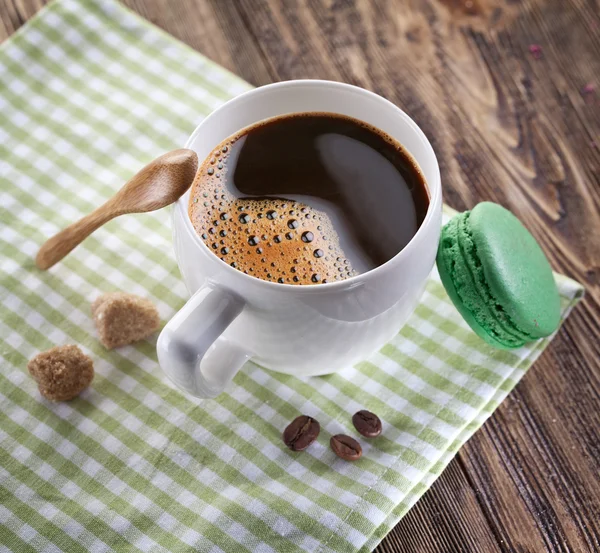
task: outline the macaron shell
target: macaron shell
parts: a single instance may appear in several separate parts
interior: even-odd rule
[[[557,329],[560,321],[560,299],[549,262],[535,239],[512,213],[497,204],[484,202],[477,205],[471,212],[468,223],[470,232],[490,293],[515,326],[533,338],[539,338],[549,335]]]
[[[437,258],[437,265],[441,280],[450,298],[460,314],[478,336],[491,345],[497,348],[505,349],[517,347],[524,344],[527,340],[515,340],[511,335],[501,334],[502,329],[498,327],[494,312],[489,310],[478,290],[479,286],[475,284],[475,276],[483,276],[474,274],[470,269],[464,257],[464,253],[459,244],[459,232],[469,214],[467,212],[456,216],[443,228]]]
[[[499,303],[490,290],[482,265],[477,252],[477,247],[471,233],[470,222],[471,212],[467,212],[457,218],[458,230],[457,235],[459,248],[461,256],[461,262],[465,267],[465,271],[470,277],[469,283],[473,293],[477,298],[477,302],[468,302],[467,306],[484,329],[496,339],[507,347],[514,348],[536,339],[518,326],[514,322]]]

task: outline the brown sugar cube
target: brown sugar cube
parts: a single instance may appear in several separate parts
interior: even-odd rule
[[[68,401],[79,395],[83,390],[89,386],[94,376],[93,362],[88,356],[84,354],[77,345],[65,345],[55,347],[39,354],[29,361],[28,368],[30,373],[37,382],[41,395],[52,401]]]
[[[136,295],[119,292],[111,292],[98,297],[92,304],[92,314],[101,342],[107,349],[111,349],[129,344],[147,337],[159,329],[160,321],[158,313],[151,301]]]

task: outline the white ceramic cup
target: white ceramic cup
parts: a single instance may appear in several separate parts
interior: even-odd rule
[[[192,297],[166,325],[159,337],[157,347],[160,365],[171,380],[182,389],[197,397],[213,397],[219,394],[249,358],[268,369],[300,376],[321,375],[336,371],[364,359],[394,336],[416,307],[434,263],[440,234],[442,197],[439,169],[434,151],[422,131],[403,111],[382,97],[355,86],[320,80],[296,80],[264,86],[238,96],[217,109],[200,124],[185,145],[195,151],[202,162],[221,141],[242,129],[268,118],[297,112],[332,112],[359,119],[380,129],[404,145],[422,169],[430,194],[430,204],[424,221],[408,245],[388,262],[374,269],[346,280],[317,285],[301,286],[268,282],[240,272],[218,258],[196,234],[188,214],[189,191],[174,205],[173,216],[174,245],[179,266]]]

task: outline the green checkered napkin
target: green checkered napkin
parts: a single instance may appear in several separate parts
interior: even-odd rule
[[[152,298],[165,321],[183,305],[187,295],[173,257],[168,212],[124,217],[103,227],[49,273],[37,271],[32,261],[41,242],[109,198],[134,171],[158,154],[182,145],[200,120],[221,103],[250,86],[125,10],[113,1],[58,0],[0,48],[0,357],[0,542],[2,551],[91,551],[316,552],[370,552],[436,479],[455,453],[501,402],[549,342],[545,340],[512,352],[491,350],[465,326],[434,274],[414,316],[391,342],[362,363],[331,376],[300,379],[271,372],[249,363],[227,391],[216,400],[195,400],[171,387],[159,369],[153,340],[108,352],[97,342],[90,315],[90,302],[102,292],[120,289]],[[96,377],[92,387],[71,403],[52,404],[41,398],[26,369],[27,360],[43,349],[75,342],[95,359]],[[378,413],[384,421],[384,434],[375,440],[363,440],[364,457],[354,464],[337,459],[328,446],[329,435],[342,432],[354,435],[350,415],[363,407]],[[280,440],[282,429],[300,413],[310,414],[323,424],[320,439],[302,454],[288,451]],[[557,274],[564,318],[583,293],[579,284]]]

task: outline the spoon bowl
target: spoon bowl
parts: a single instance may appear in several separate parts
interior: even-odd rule
[[[115,208],[120,208],[123,213],[138,213],[154,211],[173,203],[187,191],[193,181],[197,171],[198,159],[194,151],[187,149],[177,149],[162,155],[151,162],[143,168],[119,190],[111,200]]]

